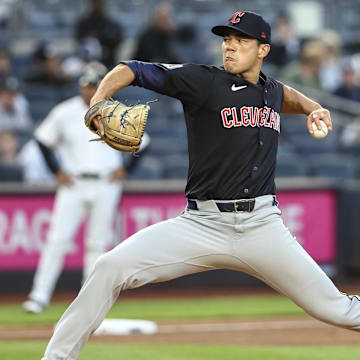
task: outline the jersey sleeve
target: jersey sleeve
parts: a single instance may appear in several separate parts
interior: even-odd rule
[[[188,64],[168,64],[148,63],[136,61],[122,62],[129,66],[134,73],[135,79],[132,85],[139,86],[155,91],[161,94],[170,96],[178,99],[186,104],[201,105],[206,99],[210,91],[213,78],[213,74],[210,67],[204,65]]]
[[[51,148],[55,147],[61,138],[62,128],[63,123],[60,108],[56,106],[40,124],[37,128],[34,133],[35,138],[40,142],[46,146]]]

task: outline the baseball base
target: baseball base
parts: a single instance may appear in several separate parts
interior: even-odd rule
[[[151,321],[144,320],[122,319],[105,319],[94,333],[94,335],[126,335],[138,333],[139,334],[152,334],[157,332],[158,328],[157,324]]]

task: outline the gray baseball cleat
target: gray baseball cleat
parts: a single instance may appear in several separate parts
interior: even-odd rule
[[[37,301],[30,299],[29,299],[22,304],[22,308],[25,312],[37,314],[43,312],[45,308],[45,304],[43,304]]]

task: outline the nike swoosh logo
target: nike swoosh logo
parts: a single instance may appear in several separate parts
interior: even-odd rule
[[[247,87],[247,85],[240,86],[236,86],[234,83],[231,88],[232,91],[237,91],[243,89]]]

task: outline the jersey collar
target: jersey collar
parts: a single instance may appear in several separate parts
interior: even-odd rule
[[[260,70],[259,79],[261,85],[266,85],[266,84],[268,81],[268,77],[261,71]],[[242,80],[246,82],[248,82],[248,81],[241,77],[239,77],[235,75],[227,73],[228,74],[233,76],[236,77],[237,80]],[[222,71],[226,72],[223,65],[219,67]],[[256,84],[255,85],[256,87]]]

